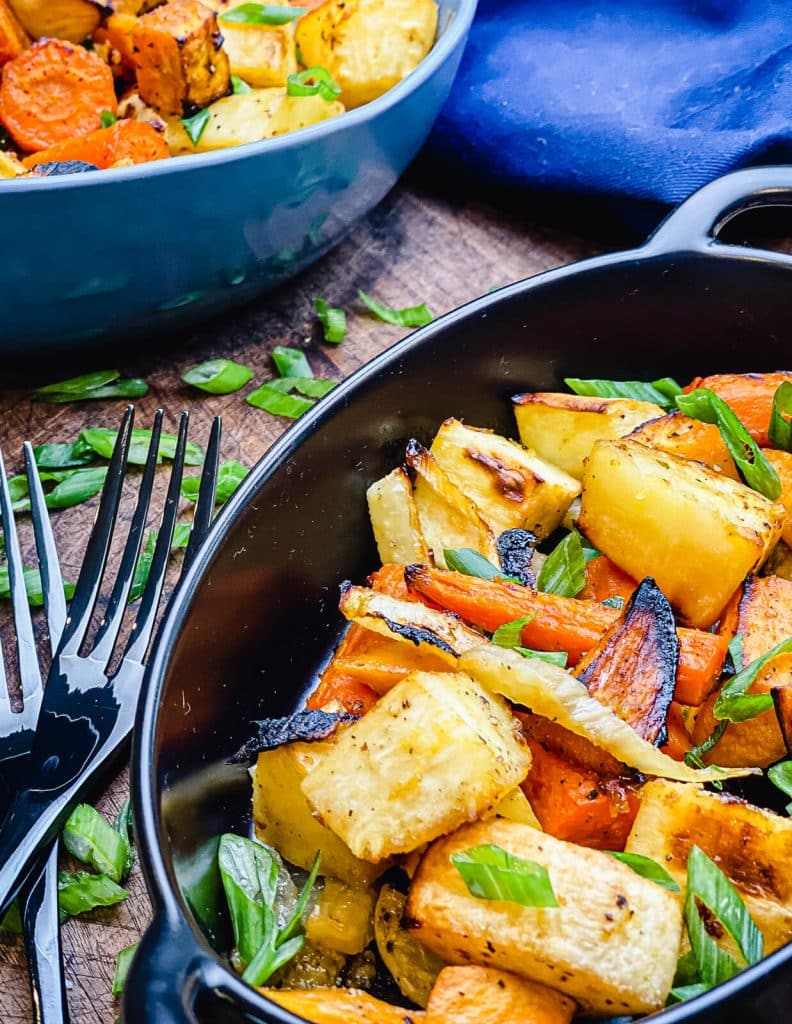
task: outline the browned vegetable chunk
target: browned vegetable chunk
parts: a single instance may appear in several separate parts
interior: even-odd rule
[[[792,683],[772,688],[772,693],[776,715],[787,749],[787,753],[792,753]]]
[[[351,989],[327,988],[317,988],[312,990],[262,989],[262,994],[285,1009],[314,1024],[392,1024],[411,1024],[425,1021],[426,1017],[424,1013],[394,1006],[377,999],[364,992]]]
[[[718,427],[689,417],[677,411],[644,423],[629,434],[629,438],[648,446],[690,460],[700,462],[714,471],[740,482],[734,461],[728,451]]]
[[[667,600],[652,579],[647,577],[639,586],[628,603],[621,618],[608,632],[600,643],[588,653],[580,663],[576,673],[594,698],[610,707],[644,739],[656,745],[664,744],[667,736],[666,719],[674,694],[679,658],[679,644],[673,613]]]
[[[574,1001],[547,987],[492,968],[472,966],[447,966],[441,972],[432,991],[427,1008],[427,1024],[535,1024],[570,1024],[575,1008]]]
[[[6,0],[0,0],[0,67],[20,54],[29,45],[30,40]]]
[[[195,0],[172,0],[140,18],[134,35],[138,90],[144,101],[164,113],[175,115],[190,115],[230,92],[230,71],[215,13]]]

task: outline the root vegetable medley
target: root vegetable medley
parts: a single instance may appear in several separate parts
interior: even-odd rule
[[[437,26],[436,0],[305,0],[305,4],[275,5],[233,0],[0,0],[0,178],[82,171],[132,165],[173,156],[210,151],[269,138],[328,119],[377,98],[410,73],[433,47]]]
[[[406,443],[404,463],[368,489],[369,514],[383,564],[364,585],[342,584],[340,610],[350,624],[303,712],[264,723],[237,759],[257,754],[252,812],[259,842],[301,870],[319,867],[319,889],[307,904],[302,945],[291,940],[289,964],[274,972],[238,965],[272,1000],[314,1022],[566,1024],[579,1016],[643,1016],[712,988],[792,939],[792,807],[778,814],[723,792],[736,779],[768,770],[767,794],[792,796],[792,695],[792,430],[787,419],[792,373],[712,376],[689,384],[567,380],[574,394],[534,393],[514,397],[518,442],[452,418],[442,424],[428,449],[415,438]],[[401,994],[398,1007],[381,999],[384,981]]]

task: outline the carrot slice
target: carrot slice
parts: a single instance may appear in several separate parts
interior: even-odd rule
[[[30,44],[30,40],[6,0],[0,0],[0,67],[17,57]]]
[[[92,164],[101,169],[109,168],[115,165],[138,164],[169,157],[169,149],[162,135],[149,123],[123,119],[106,128],[67,140],[23,159],[23,164],[29,169],[43,163],[77,160]]]
[[[632,595],[637,586],[637,582],[603,554],[587,562],[586,569],[586,584],[578,596],[581,599],[601,602],[613,598],[620,597],[626,602]]]
[[[4,66],[0,88],[0,120],[20,148],[28,153],[42,150],[80,135],[85,135],[100,128],[102,111],[116,112],[117,106],[112,72],[98,55],[79,46],[57,39],[46,39],[38,42]]]
[[[469,623],[492,632],[505,622],[532,615],[536,617],[523,628],[522,641],[524,646],[547,651],[567,651],[570,665],[576,665],[584,654],[591,650],[620,616],[619,610],[598,603],[538,592],[519,585],[475,578],[456,573],[414,565],[404,569],[408,586],[440,607],[454,612]],[[679,629],[680,658],[674,698],[684,704],[700,706],[718,682],[725,657],[728,638],[693,629]]]
[[[680,762],[684,761],[685,755],[692,746],[692,742],[685,721],[681,705],[676,702],[671,702],[666,720],[667,734],[667,740],[660,748],[662,752]]]
[[[535,1024],[570,1024],[576,1008],[571,999],[545,986],[493,968],[470,965],[445,967],[439,974],[430,995],[427,1007],[426,1024]],[[403,1021],[413,1021],[413,1014],[405,1014]],[[359,1017],[349,1018],[359,1022]]]
[[[713,391],[729,405],[759,445],[765,447],[769,445],[768,429],[774,394],[781,383],[792,380],[792,373],[781,372],[769,373],[723,374],[695,378],[684,390],[688,392],[697,388],[705,388]]]

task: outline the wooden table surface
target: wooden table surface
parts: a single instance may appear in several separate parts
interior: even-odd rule
[[[116,366],[124,376],[143,376],[151,386],[148,396],[138,402],[137,426],[149,426],[155,408],[164,407],[167,428],[175,429],[181,409],[191,411],[191,438],[205,443],[212,417],[221,413],[225,427],[222,456],[252,466],[289,423],[245,404],[244,393],[273,374],[270,352],[274,345],[304,346],[316,376],[340,379],[406,333],[361,314],[356,296],[361,288],[388,306],[402,307],[425,301],[437,316],[490,289],[622,244],[615,231],[592,228],[587,238],[541,224],[541,220],[489,207],[478,201],[443,201],[410,181],[398,187],[341,246],[293,282],[240,311],[172,343],[147,346],[142,338],[136,351],[121,358],[109,353],[88,367],[71,361],[49,362],[29,384],[39,385],[87,370]],[[116,907],[88,913],[63,925],[63,942],[71,1013],[74,1024],[112,1024],[119,1010],[110,993],[116,951],[136,941],[147,922],[149,909],[142,877],[137,866],[129,878],[130,899]],[[55,406],[30,402],[28,387],[0,395],[0,441],[9,470],[21,471],[21,442],[69,441],[87,426],[116,426],[124,406],[118,400]],[[21,939],[0,936],[0,1024],[27,1024],[33,1017]],[[226,356],[252,367],[255,381],[240,393],[221,397],[206,396],[181,384],[180,373],[203,359]],[[96,505],[95,501],[52,515],[65,579],[75,581]],[[341,346],[323,344],[311,305],[317,294],[348,310],[348,335]],[[125,770],[97,804],[106,815],[112,816],[128,794],[128,776]],[[159,510],[168,472],[165,465],[158,472]],[[0,607],[5,638],[10,627],[8,606]],[[30,523],[22,522],[23,542],[30,551]],[[125,496],[127,513],[132,500]]]

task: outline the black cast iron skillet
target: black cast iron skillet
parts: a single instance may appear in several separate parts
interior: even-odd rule
[[[786,368],[792,316],[792,257],[723,244],[715,236],[736,214],[761,205],[792,205],[792,166],[740,171],[711,184],[683,204],[641,248],[584,262],[532,278],[475,301],[410,336],[361,369],[273,445],[225,510],[171,606],[149,666],[147,693],[138,719],[134,755],[136,829],[156,915],[130,972],[122,1009],[126,1024],[184,1024],[196,1021],[296,1021],[241,982],[212,950],[205,935],[220,949],[228,947],[227,922],[213,912],[212,837],[225,830],[245,831],[249,824],[250,782],[245,770],[224,763],[249,735],[251,720],[295,710],[339,634],[338,583],[345,578],[361,581],[378,563],[366,510],[365,487],[397,465],[410,435],[428,442],[442,420],[451,415],[515,435],[509,397],[519,391],[557,389],[565,375],[650,379],[671,373],[683,381],[698,373]],[[792,944],[708,994],[662,1014],[663,1023],[775,1024],[785,1019],[792,995]]]

